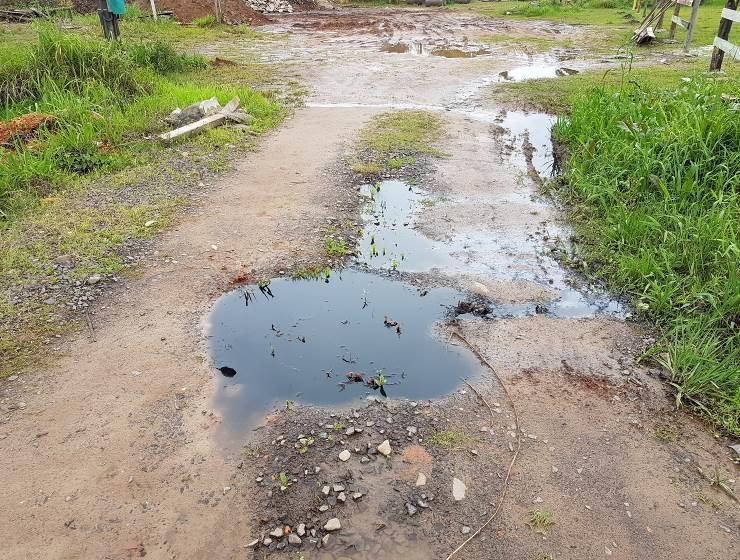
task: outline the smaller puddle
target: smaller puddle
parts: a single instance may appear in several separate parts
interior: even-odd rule
[[[455,261],[443,245],[432,240],[414,229],[416,211],[426,203],[432,203],[433,200],[404,182],[396,180],[386,180],[362,187],[362,192],[371,199],[362,218],[366,224],[360,241],[361,255],[359,261],[370,268],[411,272],[420,272],[453,265]]]
[[[420,56],[435,56],[447,58],[471,58],[479,56],[490,55],[491,51],[483,47],[453,46],[428,45],[420,42],[412,41],[410,42],[386,42],[380,47],[381,52],[401,54],[410,54]]]
[[[540,65],[534,65],[530,66],[523,66],[511,69],[500,73],[499,76],[502,80],[517,82],[534,79],[553,78],[576,74],[580,73],[574,69],[556,66]]]

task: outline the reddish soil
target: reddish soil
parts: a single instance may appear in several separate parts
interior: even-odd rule
[[[52,124],[55,120],[54,116],[43,113],[29,113],[4,122],[0,122],[0,145],[8,144],[15,140],[28,140],[34,135],[36,130],[40,127]]]
[[[187,23],[197,18],[203,17],[214,13],[214,4],[212,0],[158,0],[157,5],[158,10],[173,10],[176,20]],[[225,22],[234,24],[247,23],[253,25],[260,25],[271,21],[268,17],[261,13],[252,9],[245,0],[222,0],[222,8]],[[149,10],[149,0],[138,0],[136,1],[144,10]]]

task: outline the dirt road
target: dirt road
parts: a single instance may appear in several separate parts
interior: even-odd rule
[[[485,522],[499,504],[514,451],[521,445],[500,513],[456,558],[736,558],[739,554],[737,505],[696,469],[734,479],[737,471],[722,440],[685,415],[673,413],[656,371],[633,362],[647,342],[623,305],[561,268],[550,249],[569,239],[554,207],[537,195],[537,176],[547,174],[551,117],[502,109],[489,102],[486,88],[499,79],[579,69],[591,63],[584,52],[561,50],[538,56],[478,41],[494,33],[587,34],[587,29],[541,23],[527,28],[463,14],[380,10],[296,15],[279,19],[272,30],[289,33],[287,41],[265,42],[259,54],[302,76],[312,91],[308,103],[230,174],[208,186],[199,209],[162,237],[148,264],[96,310],[94,331],[60,343],[58,364],[50,370],[29,373],[3,385],[0,436],[2,558],[384,558],[444,558]],[[396,302],[415,301],[392,344],[419,330],[425,353],[440,348],[459,357],[466,371],[429,371],[429,380],[412,376],[387,386],[391,399],[365,400],[362,391],[341,396],[333,378],[317,394],[332,395],[324,409],[307,405],[291,384],[272,414],[254,424],[240,409],[241,397],[271,385],[270,376],[260,386],[222,377],[211,357],[224,336],[208,313],[235,278],[272,278],[277,302],[295,289],[299,320],[305,284],[278,280],[301,265],[323,261],[325,227],[349,222],[409,242],[411,249],[396,260],[371,259],[326,284],[330,308],[333,287],[376,277]],[[414,183],[386,181],[377,195],[385,213],[399,212],[402,219],[391,224],[369,211],[360,180],[345,173],[358,131],[377,113],[407,107],[442,115],[447,133],[440,147],[446,154],[416,174]],[[473,307],[440,315],[433,326],[415,322],[432,299],[469,302]],[[456,381],[433,398],[413,397],[417,386],[432,385],[432,374],[447,380],[470,374],[470,386]],[[511,394],[485,369],[455,333],[459,333],[490,362]],[[337,335],[337,323],[325,332],[308,331],[306,347]],[[368,287],[373,318],[385,330],[382,306]],[[254,333],[223,321],[249,349]],[[372,344],[373,360],[381,361],[392,345]],[[218,46],[220,56],[238,55],[241,45]],[[293,532],[293,540],[268,534],[287,525]],[[324,528],[331,517],[341,521],[339,532]],[[359,311],[351,312],[346,324],[361,323]],[[376,448],[388,439],[390,458]]]

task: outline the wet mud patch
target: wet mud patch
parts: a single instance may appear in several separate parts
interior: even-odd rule
[[[483,414],[485,410],[470,390],[462,389],[442,400],[433,402],[378,401],[340,414],[312,407],[279,412],[272,424],[260,431],[254,444],[246,451],[236,484],[250,486],[250,496],[256,504],[255,533],[244,538],[253,546],[255,559],[267,556],[294,558],[297,552],[326,560],[343,558],[393,560],[401,557],[418,560],[444,557],[465,538],[466,525],[475,526],[487,504],[500,490],[499,474],[510,455],[507,430],[513,419],[497,393],[488,391],[499,408],[500,426],[494,426],[489,418],[484,421],[470,411]],[[456,479],[466,487],[466,497],[459,500],[452,494]],[[341,526],[335,531],[326,528]]]

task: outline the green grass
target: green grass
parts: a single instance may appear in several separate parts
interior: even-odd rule
[[[553,525],[554,525],[554,515],[550,512],[537,509],[530,512],[530,518],[528,523],[536,532],[545,534],[547,529]]]
[[[219,172],[230,167],[224,150],[237,155],[254,145],[253,136],[274,127],[285,116],[285,109],[268,92],[260,93],[250,86],[270,80],[269,72],[253,64],[210,65],[203,57],[178,53],[169,41],[131,40],[132,32],[122,44],[107,43],[87,32],[84,18],[74,18],[83,28],[64,32],[51,24],[36,26],[3,26],[0,42],[0,121],[35,110],[56,116],[56,126],[39,132],[31,142],[17,141],[14,146],[0,148],[0,345],[0,377],[26,365],[39,363],[56,335],[67,333],[80,325],[79,315],[69,313],[62,302],[47,303],[49,296],[38,293],[38,287],[85,280],[92,273],[111,275],[124,271],[126,263],[120,248],[132,241],[150,237],[176,219],[178,209],[188,202],[179,189],[198,182],[206,171]],[[162,119],[172,110],[214,96],[223,104],[239,95],[242,107],[256,118],[248,132],[226,127],[214,129],[169,148],[156,141],[156,134],[170,128]],[[61,254],[71,256],[75,263],[62,280],[51,264]],[[132,20],[121,24],[140,31],[153,25],[151,20]]]
[[[568,119],[560,119],[555,128],[556,137],[567,144],[571,154],[565,177],[568,183],[560,193],[571,205],[571,214],[578,231],[578,251],[592,273],[606,281],[611,288],[632,298],[641,317],[654,323],[664,335],[649,355],[669,370],[677,404],[688,403],[731,434],[740,434],[740,244],[737,233],[740,222],[740,117],[722,97],[740,95],[740,81],[735,77],[715,81],[696,76],[674,87],[656,87],[648,80],[625,80],[621,86],[600,87],[576,99]]]
[[[325,242],[324,246],[326,255],[330,257],[343,257],[349,255],[350,251],[346,244],[345,240],[338,240],[330,235],[325,236]]]
[[[421,154],[442,155],[442,153],[436,146],[443,136],[443,121],[438,115],[425,111],[398,111],[384,113],[373,118],[370,123],[360,134],[360,151],[364,159],[351,165],[354,172],[370,175],[379,174],[385,170],[394,171],[415,163]]]
[[[451,450],[459,450],[465,445],[473,441],[473,438],[462,432],[451,430],[434,430],[428,440],[431,445]]]
[[[708,63],[703,59],[696,59],[689,62],[673,63],[669,65],[647,66],[630,66],[630,60],[625,61],[623,69],[615,68],[604,71],[589,70],[581,73],[553,79],[538,79],[519,82],[507,82],[494,85],[491,89],[493,99],[499,102],[553,114],[569,114],[573,103],[585,93],[602,86],[618,88],[631,82],[648,83],[653,87],[670,88],[679,87],[685,78],[707,69]],[[740,67],[727,65],[727,74],[731,77],[740,76]]]

